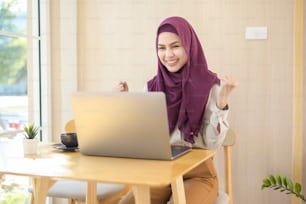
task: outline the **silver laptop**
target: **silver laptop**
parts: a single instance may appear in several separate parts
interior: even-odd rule
[[[111,92],[99,93],[79,92],[72,95],[72,105],[79,145],[80,153],[87,155],[136,158],[148,159],[171,160],[189,151],[190,147],[170,146],[170,139],[165,98],[164,94],[160,92]]]

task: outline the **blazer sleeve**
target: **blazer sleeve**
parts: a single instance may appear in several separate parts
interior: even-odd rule
[[[203,121],[202,129],[200,133],[202,137],[204,145],[207,149],[218,149],[222,144],[224,140],[227,131],[229,127],[229,125],[227,121],[227,116],[229,111],[228,104],[225,109],[222,110],[217,107],[217,97],[219,93],[220,89],[220,85],[214,85],[211,90],[209,98],[207,103]],[[218,131],[218,124],[220,128]]]

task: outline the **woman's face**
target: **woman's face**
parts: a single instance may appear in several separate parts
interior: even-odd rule
[[[187,55],[185,50],[178,35],[174,33],[170,32],[163,32],[159,34],[158,39],[157,50],[158,56],[162,64],[166,67],[169,72],[177,72],[184,66],[187,61]]]

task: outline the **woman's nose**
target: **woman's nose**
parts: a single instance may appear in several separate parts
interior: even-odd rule
[[[175,55],[174,54],[172,50],[173,49],[166,49],[166,53],[165,53],[167,57]]]

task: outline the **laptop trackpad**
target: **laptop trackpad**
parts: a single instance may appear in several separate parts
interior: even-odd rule
[[[172,158],[175,158],[184,154],[190,151],[191,149],[190,147],[184,146],[171,146]]]

